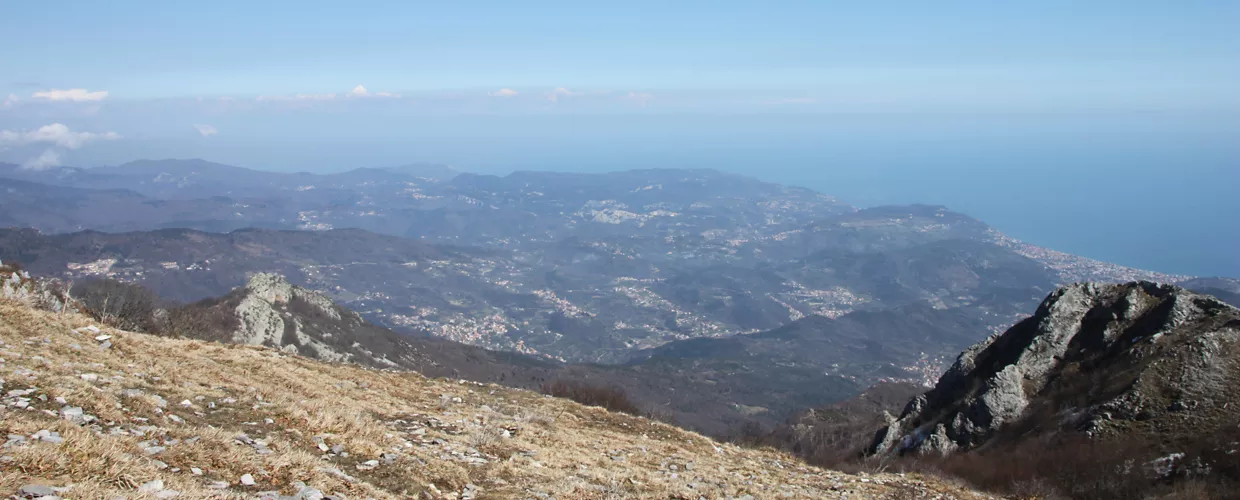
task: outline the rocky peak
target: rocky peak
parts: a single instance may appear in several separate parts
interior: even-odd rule
[[[357,345],[365,323],[356,313],[339,307],[323,294],[291,284],[283,275],[269,273],[255,273],[240,292],[240,300],[235,307],[235,313],[239,321],[239,326],[232,336],[232,341],[254,345],[263,345],[331,361],[348,361],[372,364],[389,365],[387,360]]]
[[[1033,316],[965,351],[930,391],[911,400],[901,416],[876,435],[872,453],[941,452],[975,448],[1013,429],[1042,432],[1070,429],[1104,437],[1153,428],[1174,437],[1176,432],[1196,432],[1240,415],[1240,402],[1231,388],[1240,380],[1240,311],[1215,298],[1173,286],[1142,282],[1122,284],[1077,283],[1050,293]]]
[[[304,301],[334,319],[340,319],[340,314],[332,300],[318,292],[299,287],[292,284],[282,275],[271,273],[256,273],[250,277],[245,287],[248,296],[272,305],[283,305],[296,299]]]

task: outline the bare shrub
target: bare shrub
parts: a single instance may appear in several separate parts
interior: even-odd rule
[[[1074,498],[1108,500],[1147,498],[1237,498],[1240,494],[1240,476],[1235,474],[1240,458],[1228,453],[1240,432],[1205,435],[1198,441],[1169,446],[1161,441],[1132,438],[1120,439],[1092,439],[1079,435],[1034,437],[1017,443],[995,443],[985,449],[945,456],[910,456],[895,460],[892,470],[959,478],[977,488],[1017,498]],[[1171,456],[1168,450],[1174,450],[1179,458],[1159,467],[1153,465],[1156,458]]]
[[[625,391],[619,387],[591,385],[582,382],[572,381],[556,380],[542,384],[541,389],[543,393],[557,397],[566,398],[585,405],[602,407],[612,411],[641,416],[643,413],[637,405],[630,399]]]
[[[167,312],[162,332],[170,336],[220,342],[231,342],[235,333],[241,326],[240,321],[235,312],[236,302],[240,301],[240,295],[235,291],[222,297],[207,299],[194,303],[171,308]]]
[[[15,261],[4,261],[0,266],[0,271],[6,271],[14,273],[19,273],[23,270],[23,266],[19,262]]]
[[[90,315],[101,322],[120,329],[132,331],[149,332],[154,333],[160,329],[155,315],[161,301],[152,291],[140,285],[109,279],[97,279],[82,282],[75,285],[71,291],[73,297],[80,301]]]

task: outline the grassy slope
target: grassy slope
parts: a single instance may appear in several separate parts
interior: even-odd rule
[[[671,426],[520,390],[319,362],[262,348],[179,340],[105,329],[114,345],[105,351],[92,337],[70,331],[91,324],[86,316],[51,314],[0,299],[0,371],[4,392],[35,387],[29,410],[0,405],[0,432],[29,436],[45,428],[66,438],[62,444],[35,442],[0,449],[0,494],[27,484],[74,485],[64,496],[71,498],[150,498],[134,492],[137,486],[157,478],[186,498],[238,496],[276,489],[291,495],[294,481],[351,498],[453,497],[472,483],[479,498],[533,497],[541,492],[561,498],[727,498],[749,494],[761,499],[787,492],[796,497],[823,497],[952,498],[981,498],[977,494],[934,479],[885,475],[855,476],[808,467],[781,453],[725,445]],[[100,420],[84,426],[54,416],[57,396]],[[360,471],[357,464],[396,451],[395,461]],[[266,442],[269,455],[234,440],[241,433]],[[342,444],[349,457],[324,453],[316,446],[316,435],[330,446]],[[157,439],[167,449],[149,457],[138,443]],[[228,490],[207,489],[210,481],[228,481]],[[238,479],[249,472],[258,485],[241,486]],[[204,471],[203,477],[190,473],[191,467]]]

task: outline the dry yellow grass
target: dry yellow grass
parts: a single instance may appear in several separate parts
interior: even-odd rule
[[[984,496],[932,478],[886,475],[857,476],[809,467],[782,453],[731,446],[664,424],[510,388],[318,362],[269,349],[163,338],[103,328],[113,345],[104,350],[92,336],[71,331],[92,324],[86,316],[59,315],[0,300],[0,371],[4,392],[34,388],[27,409],[16,408],[9,396],[0,411],[4,433],[29,437],[43,429],[60,433],[63,443],[25,441],[0,448],[0,494],[30,484],[73,487],[61,495],[70,498],[156,498],[152,493],[137,493],[139,485],[158,479],[182,498],[253,497],[266,490],[295,494],[295,481],[348,498],[547,498],[737,498],[741,497],[980,498]],[[98,419],[85,425],[61,418],[58,397]],[[242,432],[265,447],[237,441]],[[241,485],[242,474],[251,474],[257,485]],[[210,482],[227,481],[227,489],[210,489]]]

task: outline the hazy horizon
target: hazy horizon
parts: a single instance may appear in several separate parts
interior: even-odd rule
[[[0,54],[0,160],[32,168],[116,164],[140,158],[199,158],[258,169],[320,172],[421,162],[444,163],[482,174],[529,170],[599,171],[650,168],[709,167],[818,190],[856,205],[934,203],[964,212],[1031,243],[1124,265],[1182,274],[1240,276],[1237,186],[1240,181],[1240,64],[1240,3],[1199,0],[1169,4],[1052,1],[1026,5],[968,1],[945,5],[859,5],[813,2],[629,3],[626,8],[553,2],[521,6],[496,1],[463,6],[376,2],[363,9],[339,9],[288,2],[159,5],[133,1],[64,9],[42,4],[14,4],[0,21],[0,43],[21,49]]]

